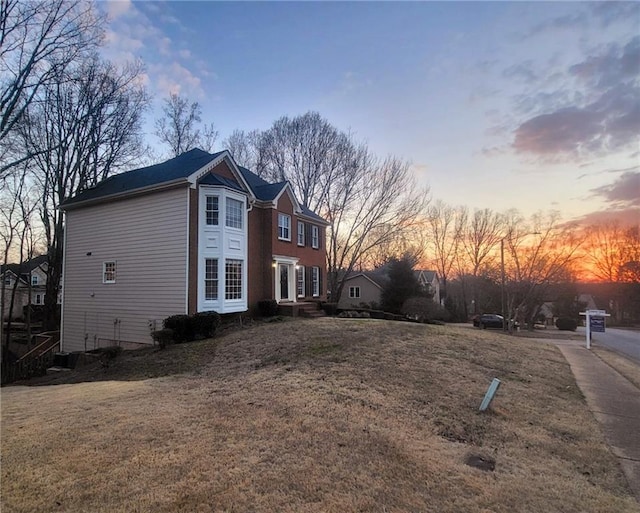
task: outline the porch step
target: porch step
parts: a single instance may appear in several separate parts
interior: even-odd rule
[[[284,303],[280,304],[278,313],[282,315],[295,317],[299,316],[301,317],[312,318],[323,317],[327,315],[325,313],[316,302],[300,302],[298,303]]]

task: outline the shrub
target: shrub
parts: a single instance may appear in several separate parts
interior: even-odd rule
[[[322,304],[322,308],[327,316],[335,316],[337,313],[337,307],[338,307],[337,303],[331,302],[326,302]]]
[[[385,315],[383,311],[379,310],[371,310],[369,313],[371,318],[378,319],[384,319],[385,317]]]
[[[561,317],[556,320],[556,326],[559,330],[566,331],[575,331],[577,327],[577,321],[571,318]]]
[[[195,335],[189,315],[181,314],[179,315],[174,315],[166,318],[163,323],[164,329],[171,329],[173,332],[173,340],[177,343],[181,343],[195,339]]]
[[[151,335],[155,343],[162,349],[163,349],[169,344],[173,341],[174,333],[172,329],[165,328],[160,330],[152,331]]]
[[[209,338],[214,336],[221,323],[220,315],[216,312],[210,311],[212,312],[198,312],[191,317],[195,338]]]
[[[215,312],[200,312],[190,316],[184,314],[171,316],[165,319],[163,324],[165,329],[169,329],[173,331],[173,340],[177,343],[181,343],[214,336],[216,329],[221,325],[221,319],[219,314]]]
[[[270,299],[268,300],[264,300],[258,301],[258,309],[261,316],[266,317],[271,317],[277,315],[278,309],[278,305],[276,300]]]

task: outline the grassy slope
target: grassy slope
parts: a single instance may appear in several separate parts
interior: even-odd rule
[[[133,512],[266,511],[369,512],[414,511],[437,512],[623,512],[640,510],[627,489],[620,469],[604,443],[563,358],[555,348],[538,342],[473,330],[367,320],[319,319],[258,326],[214,340],[171,347],[165,351],[123,355],[108,369],[83,370],[70,380],[99,379],[104,381],[44,387],[14,387],[2,389],[2,511]],[[485,389],[494,376],[503,382],[490,414],[476,413]],[[496,472],[484,472],[463,464],[469,453],[496,459]]]

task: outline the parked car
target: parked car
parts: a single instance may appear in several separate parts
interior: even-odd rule
[[[488,328],[492,328],[503,329],[504,325],[504,319],[502,315],[496,314],[483,314],[474,316],[473,321],[474,327],[478,327],[483,329]],[[513,325],[514,329],[518,329],[518,323],[514,321]]]

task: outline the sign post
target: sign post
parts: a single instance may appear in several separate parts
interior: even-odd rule
[[[586,326],[586,348],[591,349],[591,336],[592,332],[598,332],[605,333],[605,318],[611,316],[604,310],[588,310],[585,312],[580,312],[580,315],[586,316],[585,324]]]

